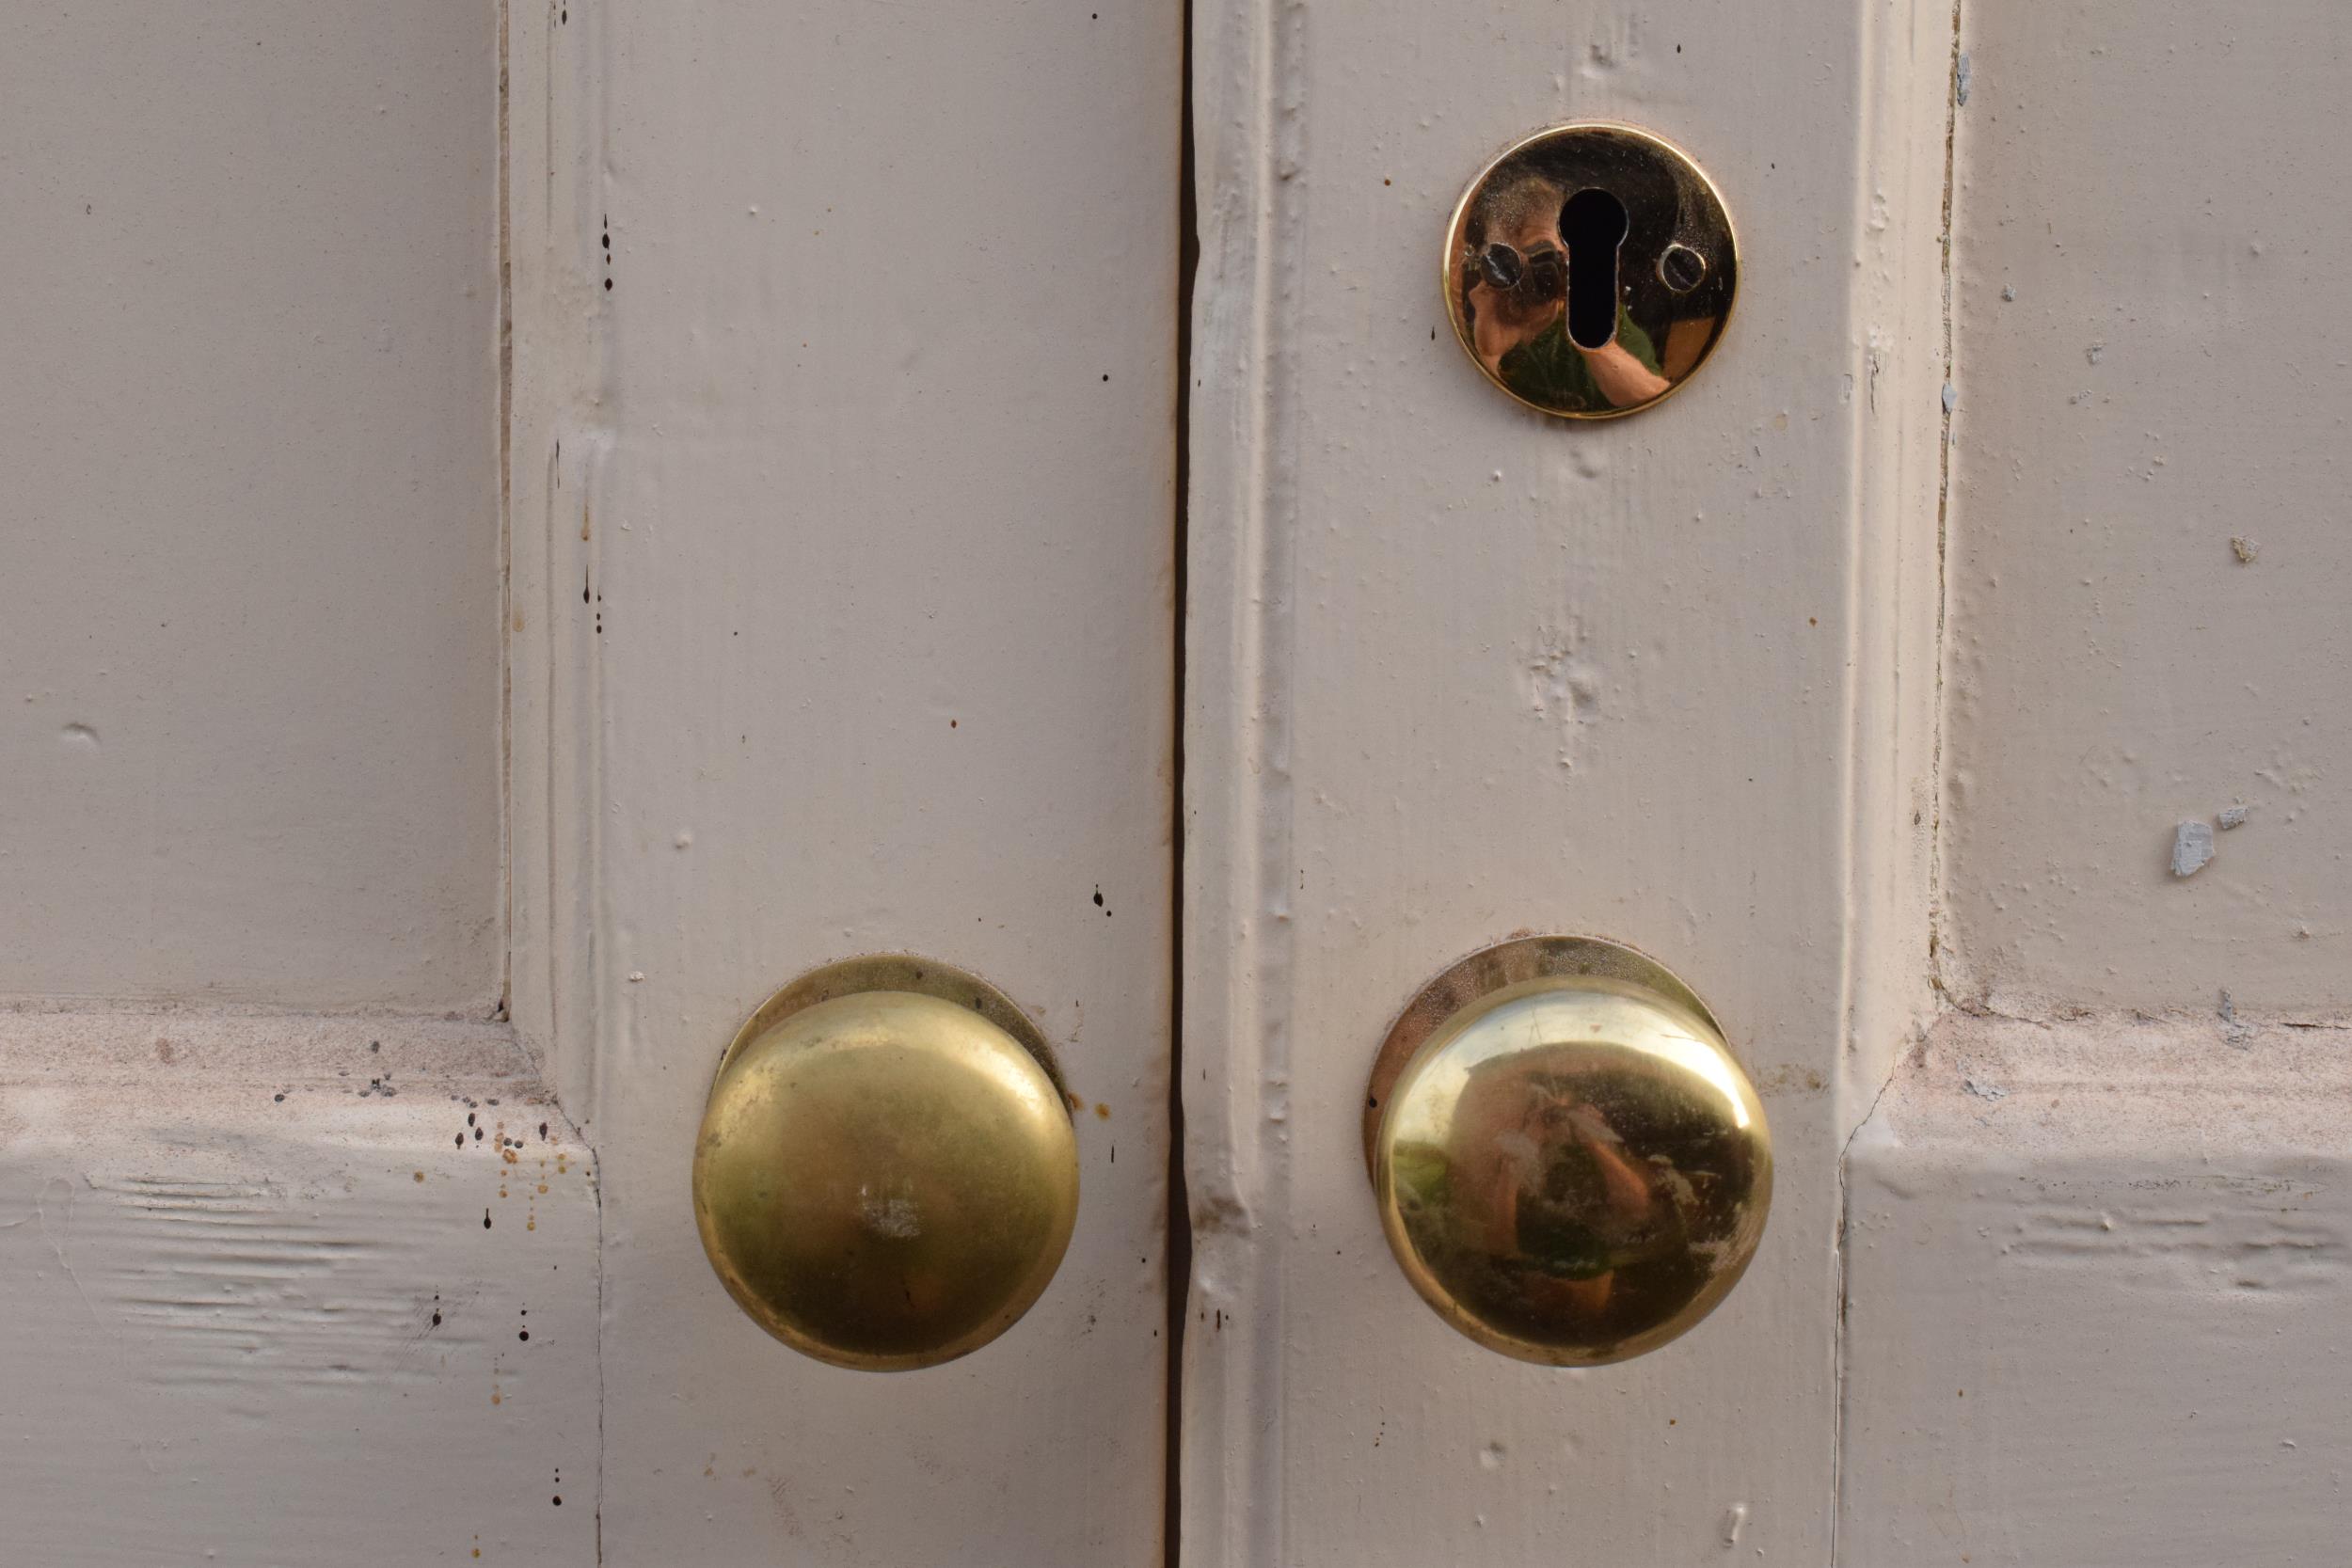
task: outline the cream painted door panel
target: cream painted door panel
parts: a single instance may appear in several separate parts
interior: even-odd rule
[[[516,661],[517,730],[546,735],[548,812],[515,835],[517,885],[554,879],[548,925],[517,927],[517,997],[580,1050],[558,1072],[602,1160],[605,1229],[603,1544],[607,1562],[1093,1563],[1149,1560],[1162,1532],[1173,742],[1174,334],[1181,35],[1167,7],[881,6],[582,7],[516,50],[517,72],[552,109],[551,129],[516,118],[516,607],[540,637]],[[886,1377],[834,1370],[782,1349],[716,1290],[689,1215],[689,1154],[720,1047],[769,990],[821,960],[908,949],[971,968],[1035,1013],[1082,1101],[1078,1231],[1052,1289],[1003,1339],[946,1368]]]
[[[1840,1151],[1924,1005],[1941,345],[1937,236],[1949,37],[1898,8],[1827,0],[1792,7],[1500,5],[1467,13],[1397,5],[1205,7],[1196,109],[1205,195],[1193,430],[1241,429],[1230,449],[1194,451],[1184,1099],[1197,1259],[1187,1328],[1184,1548],[1187,1563],[1829,1561],[1836,1513]],[[1762,1095],[1775,1143],[1776,1194],[1761,1253],[1725,1304],[1683,1340],[1623,1365],[1569,1372],[1507,1359],[1454,1332],[1405,1285],[1377,1226],[1358,1142],[1366,1074],[1390,1021],[1422,983],[1466,953],[1525,929],[1611,937],[1662,959],[1713,1006]],[[1578,117],[1632,121],[1686,147],[1720,186],[1740,237],[1740,299],[1722,346],[1670,401],[1629,419],[1568,426],[1503,397],[1454,341],[1437,283],[1440,242],[1462,186],[1497,150],[1543,125]]]
[[[2346,694],[2342,204],[2311,194],[2338,165],[2352,41],[2335,7],[1810,0],[1782,7],[1201,0],[1189,16],[1200,261],[1181,366],[1179,7],[221,1],[204,6],[22,5],[0,21],[0,316],[8,325],[0,515],[0,1482],[10,1562],[973,1564],[1578,1562],[2190,1564],[2333,1560],[2347,1399],[2334,1341],[2345,1269]],[[1524,930],[1614,937],[1662,958],[1713,1005],[1772,1120],[1778,1194],[1755,1267],[1707,1323],[1652,1355],[1580,1372],[1511,1362],[1454,1333],[1413,1294],[1383,1243],[1358,1141],[1373,1052],[1415,989],[1469,951]],[[935,1370],[874,1377],[794,1355],[735,1309],[701,1255],[688,1189],[696,1126],[721,1048],[762,996],[819,962],[898,948],[971,967],[1034,1015],[1078,1100],[1079,1224],[1056,1281],[1002,1339]],[[1742,241],[1738,314],[1691,386],[1633,419],[1563,427],[1502,397],[1451,341],[1435,262],[1463,182],[1517,136],[1580,116],[1630,120],[1687,146],[1721,187]],[[1170,1097],[1181,1092],[1189,1235],[1179,1346],[1168,1343]],[[1190,493],[1176,527],[1180,388]]]
[[[1951,294],[1954,340],[1937,978],[1947,1004],[1852,1147],[1842,1542],[1852,1563],[2064,1563],[2098,1568],[2338,1561],[2352,1393],[2341,1326],[2352,1268],[2352,547],[2344,502],[2352,332],[2335,300],[2352,277],[2352,221],[2325,187],[2352,158],[2352,14],[2322,0],[2238,8],[2117,1],[2060,8],[1969,0],[1957,40],[1969,88],[1955,113]]]
[[[1164,1531],[1181,18],[1170,7],[225,2],[199,6],[22,5],[0,21],[0,309],[8,326],[0,900],[0,1496],[10,1563],[1082,1564],[1151,1561]],[[948,1367],[894,1377],[834,1370],[769,1339],[728,1299],[701,1253],[687,1186],[697,1125],[721,1048],[763,995],[819,962],[893,948],[930,953],[984,974],[1034,1014],[1080,1100],[1078,1231],[1052,1287],[1005,1337]]]
[[[1195,13],[1201,263],[1194,298],[1183,1096],[1195,1251],[1184,1351],[1183,1549],[1185,1563],[2201,1564],[2335,1560],[2347,1418],[2339,1324],[2346,1254],[2344,723],[2352,674],[2342,508],[2346,222],[2330,196],[2352,55],[2340,8],[1946,3],[1310,5],[1223,0]],[[1365,1078],[1388,1025],[1422,984],[1469,951],[1530,929],[1614,937],[1663,959],[1715,1006],[1770,1115],[1778,1175],[1772,1222],[1746,1279],[1687,1338],[1626,1364],[1565,1372],[1508,1360],[1453,1332],[1410,1291],[1385,1245],[1359,1152]],[[1739,309],[1716,355],[1669,403],[1629,419],[1566,426],[1505,399],[1454,345],[1436,282],[1440,239],[1468,178],[1519,136],[1577,117],[1629,120],[1690,148],[1722,190],[1741,237]],[[2184,822],[2217,835],[2211,863],[2177,876],[2169,863]]]

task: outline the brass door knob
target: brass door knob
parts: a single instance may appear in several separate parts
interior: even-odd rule
[[[1652,1351],[1691,1329],[1724,1299],[1750,1262],[1763,1233],[1772,1188],[1771,1141],[1761,1104],[1706,1006],[1667,970],[1630,949],[1593,939],[1543,937],[1516,940],[1470,956],[1423,989],[1394,1024],[1376,1062],[1363,1119],[1367,1156],[1385,1235],[1411,1284],[1446,1322],[1479,1343],[1520,1359],[1560,1366],[1604,1365]]]
[[[803,975],[768,1000],[735,1037],[715,1079],[694,1153],[693,1196],[700,1236],[722,1282],[754,1321],[793,1348],[837,1366],[883,1371],[935,1365],[980,1348],[1017,1321],[1052,1280],[1073,1233],[1078,1196],[1077,1148],[1065,1096],[1042,1036],[1009,1000],[977,977],[925,958],[894,956],[848,960]]]

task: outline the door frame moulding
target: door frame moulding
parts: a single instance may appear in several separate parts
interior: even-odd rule
[[[597,501],[612,443],[607,293],[602,285],[607,223],[603,164],[606,28],[598,6],[510,4],[506,8],[501,233],[506,293],[505,497],[509,1007],[517,1034],[582,1130],[594,1134],[598,1020],[612,1008],[595,966],[602,787],[597,585]]]
[[[1200,251],[1192,301],[1188,516],[1220,523],[1187,530],[1181,1028],[1183,1148],[1192,1260],[1178,1388],[1181,1540],[1188,1560],[1236,1564],[1283,1561],[1281,1497],[1264,1483],[1279,1475],[1283,1441],[1281,1266],[1291,1174],[1279,1120],[1289,1090],[1289,657],[1295,582],[1297,276],[1303,230],[1302,193],[1284,179],[1300,160],[1305,8],[1283,0],[1199,0],[1192,8],[1193,150]]]

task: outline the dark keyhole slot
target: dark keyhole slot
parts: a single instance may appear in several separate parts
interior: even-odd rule
[[[1567,332],[1576,345],[1592,351],[1604,347],[1613,340],[1617,319],[1619,250],[1629,227],[1625,204],[1607,191],[1591,187],[1573,196],[1563,209],[1561,227],[1568,256]]]

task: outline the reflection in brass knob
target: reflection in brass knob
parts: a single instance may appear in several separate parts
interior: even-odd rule
[[[768,1000],[739,1033],[719,1068],[695,1148],[692,1193],[701,1238],[721,1280],[753,1320],[792,1347],[836,1366],[884,1371],[934,1365],[978,1349],[1016,1322],[1052,1280],[1073,1233],[1079,1184],[1074,1132],[1047,1046],[1028,1018],[986,982],[929,959],[898,956],[854,959],[808,974]]]
[[[1771,1144],[1762,1107],[1708,1010],[1678,979],[1640,953],[1598,940],[1544,937],[1516,940],[1470,956],[1423,990],[1394,1025],[1375,1065],[1364,1118],[1367,1155],[1386,1237],[1412,1285],[1451,1325],[1482,1344],[1524,1360],[1561,1366],[1604,1365],[1652,1351],[1692,1328],[1722,1301],[1749,1264],[1763,1232],[1772,1189]]]

